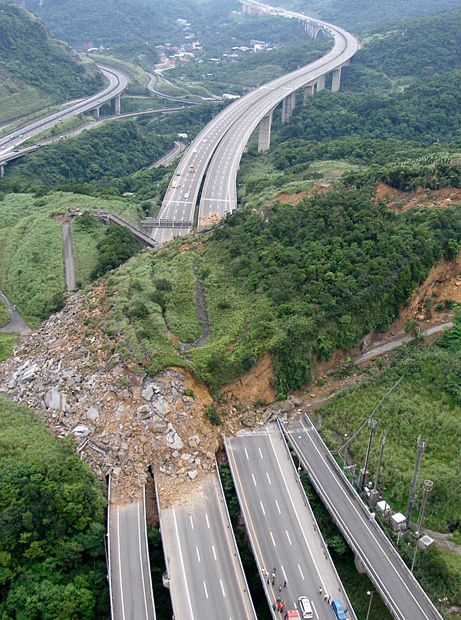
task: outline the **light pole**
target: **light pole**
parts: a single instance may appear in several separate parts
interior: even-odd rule
[[[367,611],[366,620],[369,620],[370,613],[371,609],[374,592],[375,591],[367,591],[367,595],[369,598],[368,610]]]
[[[377,421],[371,418],[369,418],[368,422],[368,426],[370,430],[368,444],[365,457],[364,465],[362,471],[359,486],[361,490],[365,489],[366,484],[367,480],[369,459],[374,430],[375,430],[377,425]]]
[[[425,480],[423,487],[423,498],[422,502],[419,516],[417,524],[417,532],[418,538],[416,541],[414,553],[412,561],[411,570],[412,574],[414,569],[418,547],[418,541],[420,532],[422,527],[427,501],[428,496],[431,491],[433,487],[433,482],[430,480]]]

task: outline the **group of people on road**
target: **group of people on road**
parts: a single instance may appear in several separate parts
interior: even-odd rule
[[[273,611],[277,610],[281,613],[283,613],[286,604],[284,600],[281,595],[282,591],[287,585],[287,580],[285,579],[277,585],[278,595],[276,598],[276,602],[272,605]],[[263,574],[266,579],[266,583],[267,585],[271,584],[275,589],[276,579],[276,574],[277,570],[275,566],[270,574],[264,567],[263,570]]]

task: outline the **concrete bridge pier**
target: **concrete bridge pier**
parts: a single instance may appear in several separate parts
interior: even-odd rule
[[[291,114],[292,116],[293,111],[296,107],[297,98],[297,94],[296,91],[291,94]]]
[[[273,110],[271,110],[261,121],[259,124],[258,149],[258,152],[263,152],[269,150],[270,146],[271,136],[271,128],[272,124]]]
[[[340,90],[341,74],[341,67],[338,67],[340,68],[334,70],[332,73],[332,81],[331,88],[332,92],[336,92]]]
[[[0,179],[4,177],[5,173],[5,164],[0,164]]]
[[[325,89],[325,76],[323,75],[324,76],[320,76],[316,82],[316,92],[319,92]]]
[[[288,123],[292,116],[292,95],[290,94],[283,99],[282,104],[282,124],[284,124]]]
[[[121,96],[119,95],[112,100],[113,102],[113,107],[115,115],[121,115]]]
[[[310,83],[308,84],[307,84],[304,90],[303,101],[303,106],[306,106],[310,97],[312,97],[312,96],[314,92],[314,83]]]
[[[100,107],[95,107],[93,111],[94,118],[97,120],[99,120],[100,116]]]

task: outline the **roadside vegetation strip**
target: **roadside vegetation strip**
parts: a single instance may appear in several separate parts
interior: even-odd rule
[[[10,313],[0,298],[0,328],[6,326],[10,321],[11,317]]]

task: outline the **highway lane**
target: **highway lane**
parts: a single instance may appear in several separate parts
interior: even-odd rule
[[[160,507],[160,523],[168,573],[175,620],[200,620],[204,619],[235,620],[256,620],[245,577],[240,562],[217,476],[211,474],[193,487],[172,507]]]
[[[124,91],[128,84],[129,80],[125,74],[117,70],[100,65],[97,65],[105,77],[109,80],[109,84],[101,91],[89,97],[72,104],[64,109],[37,120],[1,138],[0,139],[0,163],[5,160],[3,158],[13,151],[14,148],[31,138],[52,127],[59,122],[66,119],[90,110],[110,100]]]
[[[109,550],[112,620],[156,620],[147,545],[146,524],[143,498],[138,501],[128,504],[118,504],[110,503],[109,508]]]
[[[227,132],[218,146],[208,169],[201,197],[199,212],[199,227],[206,227],[208,220],[215,221],[237,207],[237,175],[240,161],[247,143],[262,118],[277,106],[286,95],[297,91],[307,84],[314,82],[320,77],[334,70],[338,65],[347,61],[358,49],[358,45],[354,37],[341,29],[334,31],[335,43],[333,49],[323,57],[307,66],[286,76],[283,84],[269,83],[263,88],[267,91]]]
[[[286,601],[285,609],[296,609],[299,596],[307,596],[312,602],[315,618],[324,620],[333,619],[334,615],[325,596],[340,599],[349,609],[350,619],[356,619],[335,569],[301,485],[285,442],[276,424],[257,431],[246,431],[224,441],[238,496],[266,595],[272,607],[279,596]],[[276,571],[274,581],[271,576],[274,567]]]
[[[420,586],[375,520],[370,517],[370,512],[345,477],[307,416],[302,421],[292,423],[284,427],[289,439],[306,468],[313,484],[327,508],[351,547],[367,569],[368,574],[393,616],[400,620],[441,620],[441,616]]]

